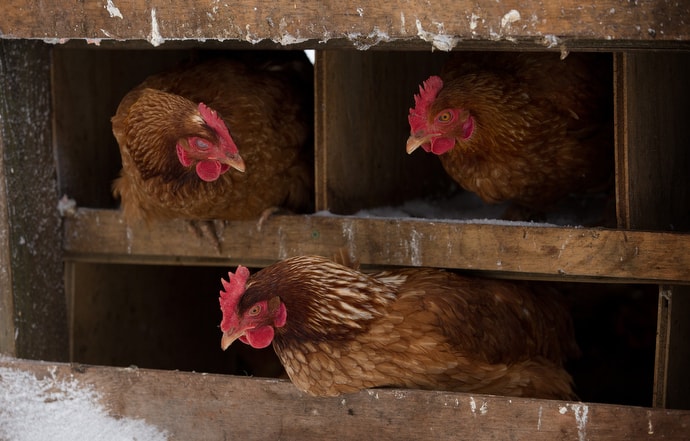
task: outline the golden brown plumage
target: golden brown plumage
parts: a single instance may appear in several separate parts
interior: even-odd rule
[[[415,268],[365,274],[316,255],[284,259],[250,276],[245,267],[239,267],[221,291],[223,350],[237,339],[258,348],[272,344],[291,379],[298,388],[313,395],[330,396],[375,387],[394,387],[432,389],[546,398],[574,399],[570,376],[563,367],[564,361],[578,352],[569,315],[554,292],[537,292],[524,283],[462,276],[442,270]]]
[[[445,66],[440,77],[430,77],[421,88],[409,116],[411,135],[407,142],[408,154],[420,146],[438,155],[447,173],[464,188],[477,194],[487,203],[510,201],[537,211],[546,211],[566,195],[604,188],[613,174],[611,71],[610,58],[603,54],[572,53],[561,61],[557,53],[491,52],[484,53],[462,52],[454,55]]]
[[[112,121],[113,131],[120,147],[123,169],[113,186],[114,194],[120,198],[125,217],[128,221],[179,218],[196,220],[213,219],[235,220],[257,218],[268,208],[278,207],[298,211],[311,210],[313,178],[310,146],[312,123],[311,65],[303,54],[282,57],[276,61],[242,59],[214,59],[150,76],[123,98]]]

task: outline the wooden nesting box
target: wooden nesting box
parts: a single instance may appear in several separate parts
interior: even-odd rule
[[[689,408],[690,274],[690,135],[684,126],[690,94],[690,6],[681,2],[562,2],[557,8],[536,2],[496,2],[484,5],[443,1],[431,5],[322,2],[223,3],[142,1],[41,5],[28,1],[10,0],[0,20],[0,343],[0,352],[27,359],[230,373],[276,374],[268,352],[252,358],[243,353],[222,354],[218,349],[217,280],[234,264],[260,267],[294,254],[329,254],[345,246],[367,266],[426,266],[475,271],[495,276],[555,281],[590,296],[594,310],[629,294],[652,300],[654,354],[643,360],[628,359],[611,370],[637,372],[633,367],[647,363],[651,372],[630,385],[649,389],[647,408],[481,397],[493,412],[481,413],[470,395],[411,391],[361,392],[340,401],[306,398],[285,382],[169,372],[59,366],[60,375],[75,375],[102,388],[118,414],[141,416],[170,430],[174,439],[192,439],[191,418],[200,418],[211,426],[200,439],[221,439],[223,432],[269,410],[282,424],[240,431],[246,439],[325,439],[325,423],[334,439],[363,437],[357,426],[391,440],[404,429],[415,439],[461,432],[478,439],[501,437],[602,439],[685,438],[690,420]],[[610,53],[613,72],[616,228],[551,227],[413,218],[374,218],[354,214],[362,209],[393,204],[445,188],[448,183],[435,157],[404,155],[403,147],[408,131],[406,115],[419,82],[439,69],[450,50],[593,51]],[[317,211],[329,210],[331,215],[274,215],[258,232],[255,221],[226,223],[221,253],[190,233],[184,221],[166,222],[149,229],[125,225],[110,194],[110,184],[119,169],[119,154],[110,130],[110,118],[123,94],[149,74],[174,65],[194,51],[259,50],[315,50],[315,198]],[[160,384],[170,386],[160,399],[186,400],[186,408],[164,415],[143,398]],[[76,201],[76,209],[59,214],[58,201],[64,194]],[[611,324],[615,316],[591,314],[589,326]],[[3,362],[36,373],[45,368],[40,363]],[[118,388],[135,383],[125,397]],[[212,414],[210,404],[228,410]]]

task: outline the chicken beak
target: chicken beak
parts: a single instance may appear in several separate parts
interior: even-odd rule
[[[245,164],[243,158],[237,153],[233,154],[229,154],[223,157],[218,159],[219,163],[225,164],[235,169],[240,172],[245,172]]]
[[[238,338],[243,334],[243,330],[238,332],[232,329],[227,332],[224,332],[221,341],[221,349],[224,351]]]
[[[406,146],[406,150],[409,155],[418,148],[423,145],[430,142],[432,138],[436,134],[429,134],[421,136],[416,135],[412,135],[408,138]]]

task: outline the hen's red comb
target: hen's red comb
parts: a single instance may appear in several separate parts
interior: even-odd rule
[[[435,99],[438,93],[443,88],[443,80],[438,76],[432,76],[423,82],[419,89],[419,94],[414,94],[415,107],[410,109],[408,119],[412,133],[416,132],[426,125],[426,119],[428,110],[431,104]]]
[[[225,139],[227,144],[231,146],[231,149],[237,152],[237,149],[234,143],[226,125],[223,119],[219,116],[217,112],[201,102],[198,105],[198,109],[206,124],[217,132],[221,138]]]
[[[223,316],[220,329],[224,332],[228,330],[230,317],[235,311],[241,297],[245,291],[245,286],[250,274],[246,267],[239,265],[235,273],[229,272],[227,281],[221,278],[221,282],[224,288],[220,292],[220,296],[219,300],[221,309]]]

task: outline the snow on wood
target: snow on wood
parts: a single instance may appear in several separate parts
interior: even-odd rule
[[[562,440],[685,440],[690,422],[690,411],[633,407],[592,403],[568,402],[433,391],[377,389],[327,398],[312,397],[300,392],[289,381],[131,368],[120,368],[59,364],[0,358],[0,431],[0,439],[11,441],[80,439],[157,441],[162,440],[273,440],[330,441],[371,439],[373,433],[380,440],[412,439],[421,440],[453,439],[494,440],[499,439]],[[108,437],[115,432],[119,437]]]
[[[140,419],[112,417],[101,403],[101,395],[90,386],[80,384],[79,380],[57,378],[54,370],[49,370],[47,375],[40,377],[33,373],[9,367],[0,366],[0,439],[7,441],[71,441],[76,439],[110,441],[160,441],[167,440],[166,433]]]

